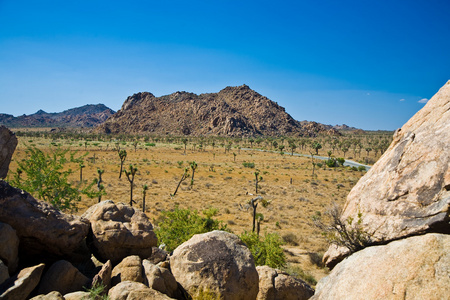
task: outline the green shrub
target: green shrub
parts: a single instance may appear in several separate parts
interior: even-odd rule
[[[283,268],[283,272],[284,271],[292,276],[296,277],[303,280],[309,284],[313,286],[315,286],[317,284],[317,280],[315,279],[313,275],[312,275],[308,272],[304,271],[301,267],[294,265],[289,264],[286,268]]]
[[[246,231],[240,235],[241,240],[245,243],[251,252],[254,258],[256,266],[263,265],[267,265],[273,268],[280,268],[286,265],[286,259],[285,255],[281,246],[283,243],[281,237],[276,233],[266,233],[263,239],[254,232],[248,232]]]
[[[247,168],[255,168],[255,163],[251,162],[243,162],[243,166]]]
[[[222,222],[211,218],[217,212],[212,208],[205,210],[206,217],[200,216],[196,210],[192,211],[188,209],[179,209],[178,207],[171,211],[163,211],[160,216],[157,225],[154,230],[157,236],[159,244],[165,244],[168,251],[172,251],[184,242],[190,239],[193,235],[207,232],[215,230],[227,230],[226,225],[223,225]]]

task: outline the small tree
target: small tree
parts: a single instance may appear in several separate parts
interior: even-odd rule
[[[195,171],[197,167],[197,163],[194,161],[193,160],[190,164],[190,167],[192,171],[191,180],[191,189],[194,184],[194,179]]]
[[[143,194],[143,212],[146,212],[146,202],[145,204],[147,189],[148,191],[148,186],[149,185],[145,184],[144,183],[142,192]]]
[[[131,207],[133,203],[137,203],[133,200],[133,190],[134,178],[137,171],[138,170],[137,167],[133,167],[131,164],[129,167],[129,171],[126,170],[124,171],[128,180],[130,183],[130,205]]]
[[[253,219],[252,226],[252,232],[255,232],[256,226],[256,218],[257,216],[256,211],[258,204],[258,200],[262,200],[262,197],[260,196],[255,197],[257,198],[252,199],[249,201],[251,206],[252,206],[253,210],[253,214],[252,215]]]
[[[311,148],[312,148],[316,151],[316,155],[318,155],[318,152],[320,148],[321,150],[322,146],[319,142],[315,142],[311,144]]]
[[[258,177],[260,173],[259,170],[257,170],[254,172],[255,178],[255,194],[258,194],[258,181],[259,177]]]
[[[103,194],[107,194],[104,191],[104,185],[102,184],[103,180],[102,181],[102,176],[104,172],[104,170],[98,168],[97,171],[98,175],[98,179],[96,180],[98,192],[99,193],[98,198],[98,203],[102,202],[101,201],[101,198]]]
[[[174,192],[171,196],[175,196],[179,188],[179,187],[183,181],[189,177],[188,170],[187,166],[184,170],[184,172],[177,186],[175,191]]]
[[[139,142],[138,141],[134,141],[132,144],[134,148],[134,149],[136,153],[137,147],[139,144]]]
[[[236,154],[237,153],[233,152],[234,159],[234,163],[236,160]]]
[[[186,149],[188,141],[188,139],[187,138],[183,138],[182,141],[182,142],[184,145],[184,155],[186,155]]]
[[[123,166],[125,159],[126,161],[127,154],[126,150],[119,150],[118,153],[121,163],[120,164],[120,168],[119,179],[121,178],[123,170]]]
[[[82,171],[85,166],[83,162],[81,162],[79,163],[80,171],[80,183],[82,183],[83,179],[83,175]]]

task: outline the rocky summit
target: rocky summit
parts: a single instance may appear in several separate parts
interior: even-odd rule
[[[146,133],[162,135],[170,134],[175,135],[190,135],[194,136],[209,135],[232,136],[254,136],[258,135],[273,136],[283,135],[288,136],[315,136],[319,133],[338,135],[338,131],[329,126],[314,122],[300,122],[293,119],[281,106],[251,89],[246,85],[235,87],[227,87],[217,93],[207,93],[198,95],[193,93],[179,92],[157,98],[152,93],[144,92],[135,94],[127,98],[120,110],[106,121],[97,127],[95,131],[107,133]]]

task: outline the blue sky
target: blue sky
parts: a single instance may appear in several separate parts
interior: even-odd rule
[[[147,91],[159,96],[183,90],[196,93],[217,92],[225,87],[245,84],[283,106],[297,120],[309,120],[333,125],[342,123],[369,130],[393,130],[401,126],[424,105],[425,99],[431,98],[450,77],[450,0],[402,1],[336,1],[332,0],[314,1],[97,1],[36,1],[0,0],[0,112],[16,115],[33,113],[40,109],[55,112],[86,104],[103,103],[115,110],[119,109],[126,97],[136,92]]]

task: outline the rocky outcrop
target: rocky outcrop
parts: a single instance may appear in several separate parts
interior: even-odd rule
[[[35,199],[28,193],[12,187],[4,181],[0,181],[0,222],[6,223],[15,229],[20,241],[19,247],[20,257],[32,260],[34,259],[41,260],[54,260],[65,258],[72,261],[89,259],[90,255],[85,244],[85,239],[89,230],[89,222],[79,217],[72,215],[63,213],[47,203]]]
[[[361,299],[362,295],[364,299],[448,299],[450,282],[450,236],[432,233],[421,236],[416,236],[392,242],[386,245],[369,247],[353,254],[338,264],[332,271],[330,275],[322,279],[316,286],[316,294],[310,299]]]
[[[349,217],[357,218],[358,213],[362,213],[363,229],[372,235],[375,243],[380,242],[384,243],[409,236],[431,232],[450,233],[449,217],[450,205],[450,80],[439,91],[434,97],[400,129],[396,131],[392,143],[386,152],[349,193],[342,215],[343,220]],[[325,256],[328,266],[332,266],[338,261],[337,256],[342,255],[342,251],[334,251],[334,254],[329,252]]]
[[[180,299],[181,295],[181,292],[178,288],[177,282],[172,274],[169,269],[163,268],[153,264],[148,260],[143,260],[143,266],[145,275],[145,279],[146,285],[153,289],[162,293],[172,298]]]
[[[157,238],[153,231],[153,227],[146,215],[141,211],[121,203],[115,204],[111,201],[104,201],[89,208],[82,216],[91,222],[91,231],[88,237],[88,243],[94,254],[99,260],[104,261],[110,260],[114,266],[128,256],[133,255],[137,255],[143,258],[151,257],[152,247],[157,246]]]
[[[290,275],[280,270],[274,269],[268,266],[258,266],[257,269],[259,277],[259,290],[257,298],[259,300],[275,300],[279,299],[288,300],[305,300],[311,298],[315,291],[305,282]]]
[[[252,255],[248,249],[236,235],[221,231],[213,231],[203,234],[194,235],[190,240],[177,247],[170,258],[170,263],[172,272],[175,278],[191,296],[195,295],[200,292],[212,293],[225,299],[235,300],[247,300],[256,299],[258,292],[258,274],[256,270]]]
[[[4,126],[0,126],[0,179],[4,179],[8,172],[10,162],[13,154],[17,145],[18,141],[15,135],[9,129]]]
[[[123,281],[130,281],[143,283],[144,281],[143,269],[142,262],[140,257],[135,255],[136,256],[131,256],[127,257],[123,260],[112,270],[111,281],[112,286],[116,285]]]
[[[64,295],[68,293],[82,290],[90,285],[90,280],[69,262],[64,260],[61,260],[54,263],[47,271],[42,278],[38,290],[38,294],[46,294],[55,291],[59,292]]]
[[[23,300],[27,299],[30,294],[33,290],[38,284],[45,266],[44,264],[40,264],[35,266],[23,269],[16,275],[10,278],[0,286],[0,299],[5,300]]]
[[[315,136],[320,133],[340,135],[338,131],[329,126],[313,122],[299,122],[293,119],[281,106],[251,89],[245,85],[235,87],[227,87],[217,93],[210,93],[198,95],[186,92],[178,92],[157,98],[149,92],[138,93],[128,97],[119,111],[95,129],[99,132],[110,133],[148,133],[160,135],[188,135],[197,136],[204,135],[243,136],[265,135],[270,136]]]
[[[16,271],[18,264],[18,255],[19,239],[16,234],[16,231],[9,225],[5,223],[0,223],[0,258],[8,267],[10,275]]]

